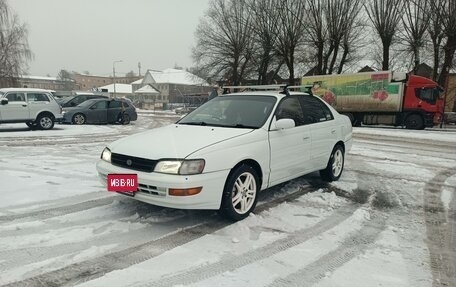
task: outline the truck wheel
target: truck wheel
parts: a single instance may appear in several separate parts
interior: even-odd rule
[[[424,121],[422,116],[417,114],[412,114],[407,117],[405,121],[405,127],[408,129],[412,129],[417,130],[424,129]]]
[[[322,170],[320,170],[320,175],[323,180],[326,181],[330,182],[335,181],[339,179],[342,173],[344,166],[344,150],[342,146],[340,145],[336,145],[333,150],[332,152],[326,168]]]
[[[237,221],[246,218],[255,207],[257,202],[257,197],[260,187],[260,183],[259,178],[256,172],[252,167],[245,165],[241,165],[232,172],[228,178],[223,192],[222,201],[220,212],[225,216],[232,220]]]
[[[36,121],[38,127],[43,130],[49,130],[53,128],[54,126],[54,120],[51,116],[47,114],[42,114],[44,115],[40,115]]]
[[[73,116],[72,121],[74,124],[81,125],[86,123],[86,118],[84,114],[78,113]]]

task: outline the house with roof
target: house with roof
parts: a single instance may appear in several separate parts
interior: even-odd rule
[[[160,104],[164,106],[169,103],[183,103],[191,105],[198,105],[206,101],[212,89],[212,87],[203,79],[187,71],[183,70],[170,68],[162,71],[152,70],[148,70],[143,78],[132,83],[132,88],[135,95],[135,99],[139,99],[143,96],[146,100],[148,95],[155,94],[155,104]],[[146,94],[148,90],[150,94]],[[154,93],[158,91],[158,95]]]

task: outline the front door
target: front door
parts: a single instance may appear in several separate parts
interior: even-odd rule
[[[297,97],[290,96],[283,99],[277,108],[274,121],[285,118],[289,118],[294,120],[296,126],[294,128],[278,130],[273,130],[269,132],[270,150],[271,154],[270,169],[270,185],[274,185],[307,173],[312,170],[311,161],[311,144],[312,140],[310,127],[305,122],[301,105]]]
[[[95,103],[91,106],[87,112],[87,122],[90,123],[105,123],[108,121],[107,120],[108,100],[100,100]]]
[[[30,119],[30,115],[28,103],[26,101],[26,97],[24,93],[16,92],[11,92],[2,97],[8,99],[8,104],[4,105],[0,105],[0,112],[2,121],[17,121],[26,120]]]

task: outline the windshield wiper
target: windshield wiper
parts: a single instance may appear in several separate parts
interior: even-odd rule
[[[181,122],[177,124],[193,125],[204,126],[209,125],[206,122],[202,121],[198,122],[186,122],[183,123]]]

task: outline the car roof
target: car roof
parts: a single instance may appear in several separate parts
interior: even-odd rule
[[[262,90],[264,91],[252,91],[240,92],[230,93],[221,95],[219,95],[223,97],[236,96],[268,96],[275,97],[279,100],[287,96],[288,95],[284,94],[280,91],[268,91]],[[290,96],[291,95],[310,95],[309,93],[299,92],[289,91]]]
[[[51,90],[35,88],[2,88],[1,90],[0,88],[0,92],[12,92],[10,91],[19,92],[46,92],[51,93],[55,91]]]

